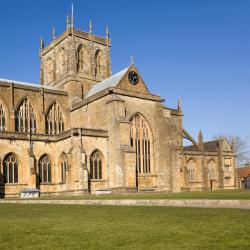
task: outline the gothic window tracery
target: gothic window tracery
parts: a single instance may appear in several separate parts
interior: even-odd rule
[[[68,166],[67,155],[64,153],[63,153],[60,158],[60,167],[61,181],[62,183],[66,183],[66,173]]]
[[[78,52],[78,65],[77,63],[78,70],[79,72],[83,72],[86,68],[88,63],[88,56],[87,51],[85,47],[81,45],[80,47],[79,45]]]
[[[195,182],[196,180],[197,169],[196,162],[192,159],[190,159],[187,164],[187,166],[189,177],[189,181],[191,182]]]
[[[90,179],[102,179],[103,175],[102,167],[103,163],[102,157],[101,153],[97,150],[93,152],[90,157]]]
[[[215,160],[210,160],[208,164],[208,179],[210,180],[214,180],[216,178],[215,165],[216,165],[214,161]]]
[[[67,69],[67,63],[66,52],[64,48],[61,48],[59,52],[58,61],[59,74],[61,75],[66,73]]]
[[[151,173],[152,171],[151,167],[152,149],[151,145],[152,141],[152,136],[150,128],[148,123],[147,122],[144,117],[139,114],[137,114],[132,118],[131,123],[131,145],[136,152],[136,167],[138,174],[144,174]]]
[[[6,122],[5,111],[3,106],[0,102],[0,131],[5,131]]]
[[[31,103],[30,102],[26,97],[21,103],[18,108],[15,114],[16,131],[19,132],[29,132],[36,133],[37,129],[36,114],[35,116],[34,110]]]
[[[64,119],[63,114],[59,105],[56,101],[49,109],[46,116],[46,133],[49,134],[53,134],[53,135],[62,133],[64,130]]]
[[[99,49],[98,49],[95,54],[95,76],[98,78],[102,76],[102,71],[103,59],[104,61],[103,57],[103,54],[101,50]]]
[[[40,158],[39,163],[39,174],[38,172],[39,178],[39,182],[42,183],[51,183],[52,179],[51,174],[51,163],[50,159],[48,155],[44,155]]]
[[[48,58],[46,62],[46,67],[45,65],[46,71],[45,69],[46,73],[46,82],[48,83],[52,82],[54,77],[53,76],[54,67],[54,63],[52,59],[50,58]]]
[[[4,181],[6,183],[18,183],[18,162],[16,156],[14,154],[10,153],[4,158],[3,163]]]

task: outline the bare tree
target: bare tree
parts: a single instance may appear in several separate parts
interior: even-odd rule
[[[233,150],[237,156],[236,160],[237,166],[245,165],[246,164],[250,162],[250,149],[247,138],[241,138],[240,136],[230,135],[219,134],[219,135],[214,136],[214,139],[217,139],[226,138],[230,144]]]

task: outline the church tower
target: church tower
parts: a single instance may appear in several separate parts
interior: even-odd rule
[[[54,26],[52,31],[53,41],[46,47],[44,47],[44,43],[41,38],[40,58],[41,62],[40,73],[40,81],[41,85],[52,87],[59,90],[67,91],[69,95],[69,105],[77,99],[84,99],[84,97],[93,85],[107,78],[111,75],[110,52],[110,46],[111,46],[108,28],[106,28],[106,36],[102,37],[92,34],[92,23],[90,19],[89,32],[84,32],[75,28],[74,23],[73,10],[70,20],[67,15],[66,26],[66,31],[56,37]]]

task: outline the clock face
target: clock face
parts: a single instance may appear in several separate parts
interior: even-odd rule
[[[136,85],[139,81],[139,78],[136,72],[132,71],[130,71],[128,75],[128,79],[129,81],[132,85]]]

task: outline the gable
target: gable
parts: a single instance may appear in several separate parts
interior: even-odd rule
[[[125,74],[120,81],[116,87],[120,89],[122,89],[136,92],[145,93],[149,93],[149,91],[146,85],[138,71],[134,64],[132,64],[127,70]],[[131,71],[135,72],[138,76],[139,80],[137,84],[131,84],[131,82],[129,80],[129,74]]]
[[[221,145],[222,149],[222,151],[232,151],[231,145],[230,144],[226,138],[223,138],[222,141]]]
[[[133,64],[129,66],[131,67],[126,68],[119,72],[104,80],[100,82],[95,84],[90,90],[85,97],[86,98],[87,98],[96,94],[106,89],[111,88],[116,88],[126,90],[143,93],[149,93],[149,91],[135,66]],[[135,72],[137,74],[138,78],[138,83],[136,84],[131,84],[128,77],[131,71]]]

